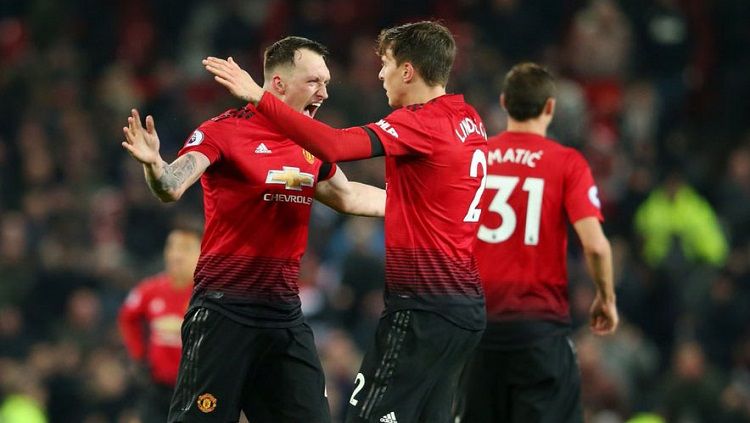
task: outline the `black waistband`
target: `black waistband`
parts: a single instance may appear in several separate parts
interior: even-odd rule
[[[571,326],[566,322],[546,320],[513,320],[511,321],[488,321],[480,346],[481,348],[493,350],[509,350],[526,347],[533,344],[540,339],[551,336],[562,335],[568,335],[571,331]]]

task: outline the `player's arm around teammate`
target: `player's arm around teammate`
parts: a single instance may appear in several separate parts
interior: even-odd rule
[[[264,93],[264,89],[258,85],[249,73],[243,69],[234,61],[232,57],[228,57],[226,60],[214,57],[209,57],[201,61],[207,70],[214,75],[215,80],[229,90],[232,95],[241,99],[252,103],[257,106],[261,99]]]
[[[477,222],[474,217],[483,181],[486,159],[486,136],[479,114],[458,94],[447,94],[446,87],[456,49],[454,40],[448,29],[436,22],[422,21],[382,30],[378,38],[378,51],[382,64],[378,74],[393,112],[377,122],[339,129],[291,113],[290,109],[265,93],[232,59],[208,58],[202,62],[216,80],[234,95],[257,106],[259,113],[275,123],[289,139],[322,160],[329,162],[356,160],[385,155],[388,190],[388,218],[385,225],[386,277],[384,301],[386,307],[377,328],[374,341],[366,353],[347,406],[346,422],[369,423],[451,422],[451,404],[461,367],[478,341],[485,323],[482,291],[472,251]]]
[[[355,127],[344,129],[334,129],[321,122],[296,120],[297,116],[288,114],[286,108],[279,104],[269,97],[265,102],[266,106],[276,110],[283,117],[277,117],[277,122],[284,122],[284,132],[298,144],[322,160],[329,162],[357,160],[384,155],[382,142],[373,134],[361,127]],[[261,108],[262,99],[266,90],[257,84],[255,80],[230,57],[225,60],[214,57],[209,57],[202,62],[207,70],[214,75],[214,79],[236,97],[249,102]]]
[[[376,217],[383,217],[385,214],[385,205],[386,193],[383,189],[357,182],[349,181],[343,171],[337,167],[335,174],[327,180],[319,182],[316,188],[315,195],[316,200],[341,213],[356,215]]]

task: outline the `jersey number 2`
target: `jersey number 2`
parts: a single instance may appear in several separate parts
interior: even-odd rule
[[[485,153],[480,150],[475,150],[473,154],[472,161],[470,167],[470,177],[475,178],[478,176],[478,170],[481,165],[482,169],[482,179],[463,221],[466,222],[478,222],[481,214],[481,209],[478,208],[482,194],[485,188],[485,182],[487,178],[487,165]]]
[[[349,402],[352,406],[356,406],[358,404],[358,400],[355,398],[359,391],[363,389],[365,384],[365,376],[361,373],[357,373],[355,380],[355,388],[350,398]]]
[[[488,243],[499,243],[509,239],[515,230],[517,222],[516,213],[508,203],[509,198],[519,181],[519,177],[491,175],[487,177],[486,188],[498,190],[488,207],[489,211],[497,213],[501,216],[502,222],[498,228],[491,228],[481,225],[478,231],[478,238]],[[537,245],[539,241],[539,233],[544,185],[544,179],[530,177],[525,179],[522,188],[528,195],[524,241],[525,245]]]

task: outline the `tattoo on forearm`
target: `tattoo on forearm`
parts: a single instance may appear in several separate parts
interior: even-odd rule
[[[194,172],[196,165],[196,161],[194,155],[187,155],[185,159],[166,166],[164,173],[160,179],[160,181],[163,187],[168,190],[173,190],[181,186]]]
[[[161,198],[166,195],[182,186],[187,179],[191,177],[196,167],[196,161],[194,155],[187,155],[184,159],[164,166],[164,170],[162,174],[159,178],[149,178],[149,186],[154,193]]]

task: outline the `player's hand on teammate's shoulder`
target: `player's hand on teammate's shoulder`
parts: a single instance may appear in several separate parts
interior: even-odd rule
[[[615,300],[614,297],[605,300],[601,295],[597,294],[590,309],[590,327],[593,333],[597,335],[606,335],[614,333],[619,323],[619,318]]]
[[[207,71],[214,75],[214,79],[229,90],[235,96],[246,101],[256,104],[260,101],[264,91],[245,70],[240,67],[231,57],[224,59],[213,57],[208,57],[202,61]]]
[[[161,162],[159,151],[160,142],[155,127],[154,119],[150,115],[146,117],[146,128],[142,126],[139,113],[136,109],[132,109],[130,118],[128,116],[128,126],[122,128],[126,139],[121,144],[135,159],[144,164],[157,164]]]

